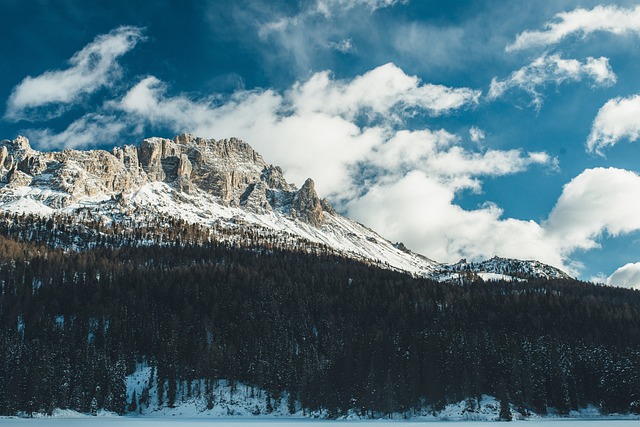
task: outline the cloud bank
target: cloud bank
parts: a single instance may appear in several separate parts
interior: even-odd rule
[[[584,38],[595,32],[605,32],[618,35],[635,34],[640,34],[640,5],[630,8],[625,8],[613,5],[605,6],[600,5],[589,10],[582,8],[577,8],[573,11],[556,14],[553,20],[545,24],[545,30],[539,31],[524,31],[517,36],[514,42],[506,47],[506,51],[514,51],[536,47],[544,47],[556,44],[565,38],[575,34]]]
[[[4,119],[15,121],[37,117],[43,113],[48,119],[57,116],[63,111],[65,105],[77,103],[81,97],[95,92],[101,88],[109,86],[119,77],[120,71],[117,59],[132,49],[143,37],[143,29],[138,27],[124,26],[116,29],[107,34],[96,37],[94,41],[75,53],[69,61],[70,67],[64,70],[48,71],[36,77],[27,77],[14,88],[8,100]],[[53,110],[49,109],[42,111],[38,107],[58,107]]]
[[[396,133],[395,127],[407,115],[416,114],[443,115],[460,108],[470,108],[477,104],[481,92],[467,88],[454,88],[424,83],[414,76],[409,76],[394,64],[385,64],[350,80],[336,80],[327,72],[319,72],[281,93],[270,90],[238,91],[219,105],[215,99],[193,100],[184,96],[167,96],[167,87],[157,77],[147,77],[136,85],[119,101],[110,106],[151,125],[170,127],[179,132],[186,131],[214,138],[231,133],[248,141],[273,162],[285,168],[289,177],[299,183],[311,175],[317,180],[317,188],[326,195],[340,195],[344,197],[353,192],[351,175],[358,164],[381,152],[377,150]]]

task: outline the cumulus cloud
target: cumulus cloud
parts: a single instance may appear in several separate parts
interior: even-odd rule
[[[48,71],[36,77],[27,77],[14,88],[8,100],[5,119],[14,121],[31,118],[38,113],[42,113],[42,108],[55,107],[45,112],[45,116],[49,118],[59,115],[66,105],[78,102],[81,97],[95,92],[101,88],[109,86],[116,80],[120,73],[120,68],[116,60],[132,49],[143,37],[141,28],[128,26],[123,26],[103,35],[96,37],[94,41],[75,53],[69,61],[70,67],[64,70]]]
[[[336,80],[327,72],[316,73],[305,81],[299,82],[283,93],[270,90],[240,91],[223,101],[214,98],[194,100],[184,96],[167,96],[167,86],[153,76],[147,77],[135,86],[117,103],[113,103],[111,107],[131,114],[153,125],[169,127],[177,132],[187,131],[209,137],[227,136],[230,132],[250,142],[271,161],[282,166],[293,181],[300,182],[313,175],[319,190],[325,194],[346,194],[352,191],[351,169],[365,159],[375,165],[374,157],[379,158],[384,150],[375,150],[396,134],[395,126],[405,115],[417,112],[435,115],[445,114],[456,109],[474,106],[481,92],[466,88],[453,88],[422,83],[417,77],[407,75],[393,64],[387,64],[349,80]]]
[[[610,100],[599,110],[594,120],[590,134],[587,141],[587,147],[588,151],[602,154],[602,149],[608,146],[612,146],[623,139],[627,139],[632,142],[637,140],[640,136],[640,95],[635,95],[627,98],[618,97]]]
[[[348,205],[348,215],[365,223],[390,238],[401,240],[410,247],[441,262],[455,262],[461,258],[478,259],[497,255],[538,260],[561,267],[565,267],[564,260],[554,246],[553,242],[546,238],[544,229],[536,222],[501,218],[503,211],[494,204],[488,203],[477,209],[465,210],[454,202],[455,193],[450,187],[431,178],[424,171],[412,171],[399,180],[392,180],[376,183],[361,197],[351,200]]]
[[[26,133],[32,141],[37,141],[38,147],[46,149],[54,149],[69,148],[74,149],[81,148],[94,147],[104,144],[111,144],[120,145],[118,141],[124,131],[128,128],[128,124],[123,120],[108,114],[106,115],[94,113],[90,113],[72,122],[64,131],[57,133],[52,132],[50,129],[40,129],[30,130]]]
[[[597,58],[590,57],[584,62],[574,59],[563,59],[558,54],[548,55],[544,54],[526,66],[514,72],[503,81],[493,77],[487,97],[491,100],[501,97],[509,90],[516,88],[523,90],[531,95],[533,104],[538,110],[542,104],[542,96],[539,90],[548,83],[559,85],[566,82],[576,82],[586,78],[591,79],[593,86],[610,86],[616,83],[616,76],[610,66],[608,58],[601,57]]]
[[[606,284],[613,286],[640,290],[640,262],[636,263],[629,263],[619,268],[610,276],[606,280]]]
[[[573,11],[556,14],[553,20],[545,24],[545,29],[541,31],[525,31],[518,35],[513,43],[506,47],[506,51],[513,51],[536,47],[543,47],[557,44],[563,39],[574,34],[585,37],[595,32],[605,32],[618,35],[633,34],[640,34],[640,4],[630,9],[614,5],[604,6],[600,5],[589,10],[582,8],[577,8]]]
[[[439,261],[453,262],[460,258],[481,259],[495,255],[525,259],[536,259],[563,269],[573,275],[578,275],[583,267],[572,260],[571,255],[577,251],[596,248],[604,234],[615,236],[640,231],[640,203],[636,197],[640,190],[640,177],[633,172],[620,169],[587,169],[567,184],[548,218],[540,223],[503,217],[503,210],[489,202],[475,209],[465,210],[454,202],[458,188],[426,168],[423,170],[411,170],[399,178],[393,176],[370,183],[368,191],[348,202],[347,209],[350,216],[369,225],[386,236],[402,241],[410,247]],[[492,169],[493,162],[486,158],[481,169],[472,168],[461,173],[495,175],[514,173],[518,168],[513,165],[511,170]],[[526,158],[518,161],[526,163]]]
[[[556,160],[546,153],[524,153],[520,150],[496,150],[470,151],[459,145],[460,138],[444,130],[434,131],[429,130],[413,131],[404,131],[398,132],[383,144],[376,145],[365,159],[373,166],[384,172],[385,177],[397,179],[412,171],[421,171],[425,176],[454,191],[469,189],[473,191],[480,191],[481,187],[480,177],[503,176],[521,172],[535,164],[554,167]]]
[[[565,185],[562,193],[544,226],[551,238],[557,241],[557,246],[562,253],[568,254],[578,249],[589,250],[600,246],[598,241],[605,233],[612,236],[626,234],[640,229],[640,200],[637,196],[640,192],[640,176],[631,171],[614,168],[595,168],[586,170]]]
[[[404,111],[415,108],[426,111],[433,115],[442,114],[464,106],[477,104],[481,91],[465,88],[455,88],[423,83],[415,76],[409,76],[393,63],[387,63],[349,81],[332,79],[329,72],[316,73],[310,79],[294,86],[289,95],[296,109],[303,112],[314,112],[339,115],[351,119],[363,112],[379,116],[385,116],[396,111]]]
[[[476,143],[477,144],[482,144],[486,137],[485,131],[475,126],[472,126],[469,130],[469,136],[472,142]]]

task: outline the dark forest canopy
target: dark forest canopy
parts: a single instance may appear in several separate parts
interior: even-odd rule
[[[123,414],[128,407],[124,378],[143,360],[154,367],[165,405],[175,405],[176,382],[202,379],[238,381],[264,389],[275,398],[286,392],[307,410],[327,409],[335,417],[352,408],[364,414],[405,412],[428,405],[437,410],[449,403],[488,394],[516,405],[521,411],[544,413],[551,407],[563,414],[591,403],[605,412],[640,412],[640,292],[606,287],[570,280],[444,284],[370,266],[320,251],[314,255],[278,247],[235,247],[209,239],[188,238],[188,232],[174,225],[172,233],[184,233],[179,244],[113,245],[115,232],[94,240],[93,248],[80,251],[64,250],[51,242],[63,235],[57,226],[34,220],[27,229],[18,222],[0,224],[0,414],[50,412],[57,407],[90,412],[102,407]]]

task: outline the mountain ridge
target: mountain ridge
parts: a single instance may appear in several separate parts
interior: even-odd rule
[[[300,188],[287,182],[280,167],[269,164],[246,142],[233,138],[217,140],[182,134],[172,139],[154,137],[144,139],[138,146],[126,145],[110,150],[65,150],[57,152],[41,152],[33,149],[25,136],[0,142],[0,210],[11,213],[30,213],[46,216],[57,214],[77,216],[82,212],[105,223],[124,220],[135,226],[144,225],[145,219],[164,215],[211,227],[215,224],[230,228],[239,227],[252,228],[266,234],[294,236],[303,247],[306,241],[326,245],[344,256],[370,262],[380,266],[442,281],[458,282],[468,280],[516,280],[522,277],[569,278],[562,270],[536,262],[496,258],[482,262],[442,264],[409,250],[401,243],[392,243],[372,230],[337,213],[328,201],[317,196],[313,180],[309,177]]]

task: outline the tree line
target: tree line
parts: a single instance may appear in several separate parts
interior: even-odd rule
[[[78,252],[50,244],[59,225],[28,230],[14,221],[12,233],[6,223],[0,229],[0,414],[50,412],[55,408],[69,408],[89,413],[104,409],[122,414],[146,404],[147,396],[127,397],[125,379],[141,361],[152,366],[162,405],[175,406],[177,384],[205,380],[204,394],[215,393],[215,382],[222,379],[251,385],[266,391],[269,400],[288,394],[291,410],[325,410],[333,417],[352,410],[371,416],[433,408],[468,399],[470,408],[485,393],[515,405],[521,412],[544,413],[551,408],[562,414],[592,403],[606,413],[640,413],[640,292],[594,285],[573,280],[528,280],[520,282],[472,282],[461,285],[441,283],[371,266],[328,253],[311,253],[276,248],[240,247],[209,238],[188,243],[115,246],[105,238]],[[19,236],[31,232],[29,241]]]

